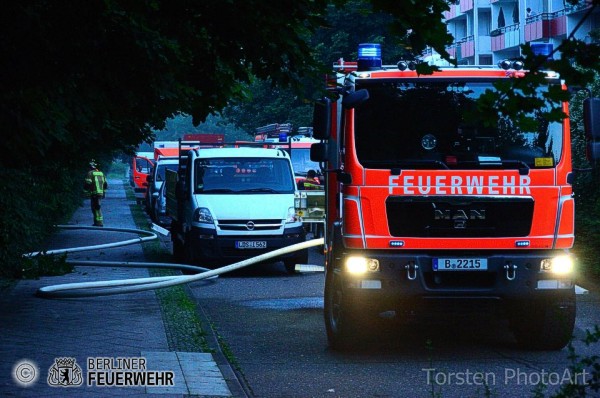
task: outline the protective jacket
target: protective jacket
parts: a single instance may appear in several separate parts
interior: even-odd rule
[[[89,195],[103,196],[108,187],[106,180],[103,173],[96,169],[89,171],[86,176],[84,182],[84,188]]]

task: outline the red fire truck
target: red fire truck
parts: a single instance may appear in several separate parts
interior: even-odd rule
[[[569,118],[557,123],[541,120],[536,130],[525,131],[502,115],[491,128],[469,116],[476,115],[475,101],[497,82],[524,74],[519,63],[507,62],[508,70],[489,66],[444,68],[430,75],[418,75],[410,63],[382,66],[378,45],[362,45],[357,63],[339,61],[330,87],[338,100],[325,99],[315,105],[313,137],[324,141],[311,147],[311,159],[326,163],[326,270],[324,315],[329,345],[338,350],[356,343],[382,313],[403,319],[409,316],[438,314],[465,315],[472,310],[506,317],[520,347],[545,350],[562,349],[571,338],[576,313],[571,248],[574,241],[574,209]],[[600,98],[587,98],[584,111],[591,154],[600,155]],[[549,72],[538,96],[556,85],[566,89],[556,74]],[[568,103],[563,103],[562,110],[568,115]],[[541,116],[535,110],[530,116]]]

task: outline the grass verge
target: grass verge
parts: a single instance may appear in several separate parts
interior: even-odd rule
[[[202,328],[195,303],[189,296],[184,287],[180,285],[155,290],[161,309],[170,350],[188,352],[212,352],[205,338],[206,334]],[[172,262],[171,256],[168,250],[162,246],[160,241],[155,240],[146,243],[141,247],[148,262]],[[132,216],[137,227],[144,230],[150,230],[147,217],[142,208],[135,204],[131,204],[130,208]],[[178,271],[157,269],[149,269],[150,276],[162,276],[177,275]],[[128,185],[124,182],[127,199],[135,203],[135,197]]]

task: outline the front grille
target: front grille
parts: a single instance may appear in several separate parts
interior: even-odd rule
[[[391,196],[386,201],[386,208],[388,220],[388,225],[391,235],[397,237],[523,237],[529,235],[531,227],[534,205],[533,198],[520,197],[516,198],[488,197],[427,196],[423,197]]]
[[[273,219],[253,220],[241,219],[243,220],[217,220],[217,224],[220,229],[228,231],[256,231],[277,230],[282,227],[282,220],[277,219]]]

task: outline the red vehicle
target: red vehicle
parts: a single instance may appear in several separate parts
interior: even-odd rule
[[[328,141],[311,147],[312,160],[326,162],[326,241],[325,322],[329,344],[337,350],[352,345],[382,312],[401,318],[429,314],[465,315],[471,308],[480,314],[490,312],[509,319],[518,344],[529,349],[562,349],[571,338],[575,317],[575,298],[573,278],[573,259],[569,253],[574,241],[574,209],[569,118],[556,122],[541,122],[537,130],[522,131],[508,118],[499,116],[496,126],[487,127],[466,117],[481,94],[494,88],[493,84],[527,72],[488,67],[443,68],[432,75],[419,75],[405,63],[382,67],[378,46],[366,46],[371,52],[359,50],[359,63],[337,63],[332,89],[339,95],[337,101],[325,100],[315,106],[313,137]],[[598,154],[600,134],[600,99],[587,99],[584,111],[591,152]],[[538,95],[556,86],[566,89],[556,75],[550,72]],[[567,102],[561,108],[568,115]]]
[[[137,204],[143,203],[146,195],[148,185],[147,182],[147,178],[154,164],[152,152],[137,152],[135,156],[132,159],[130,175],[130,184],[134,190],[134,192]]]

